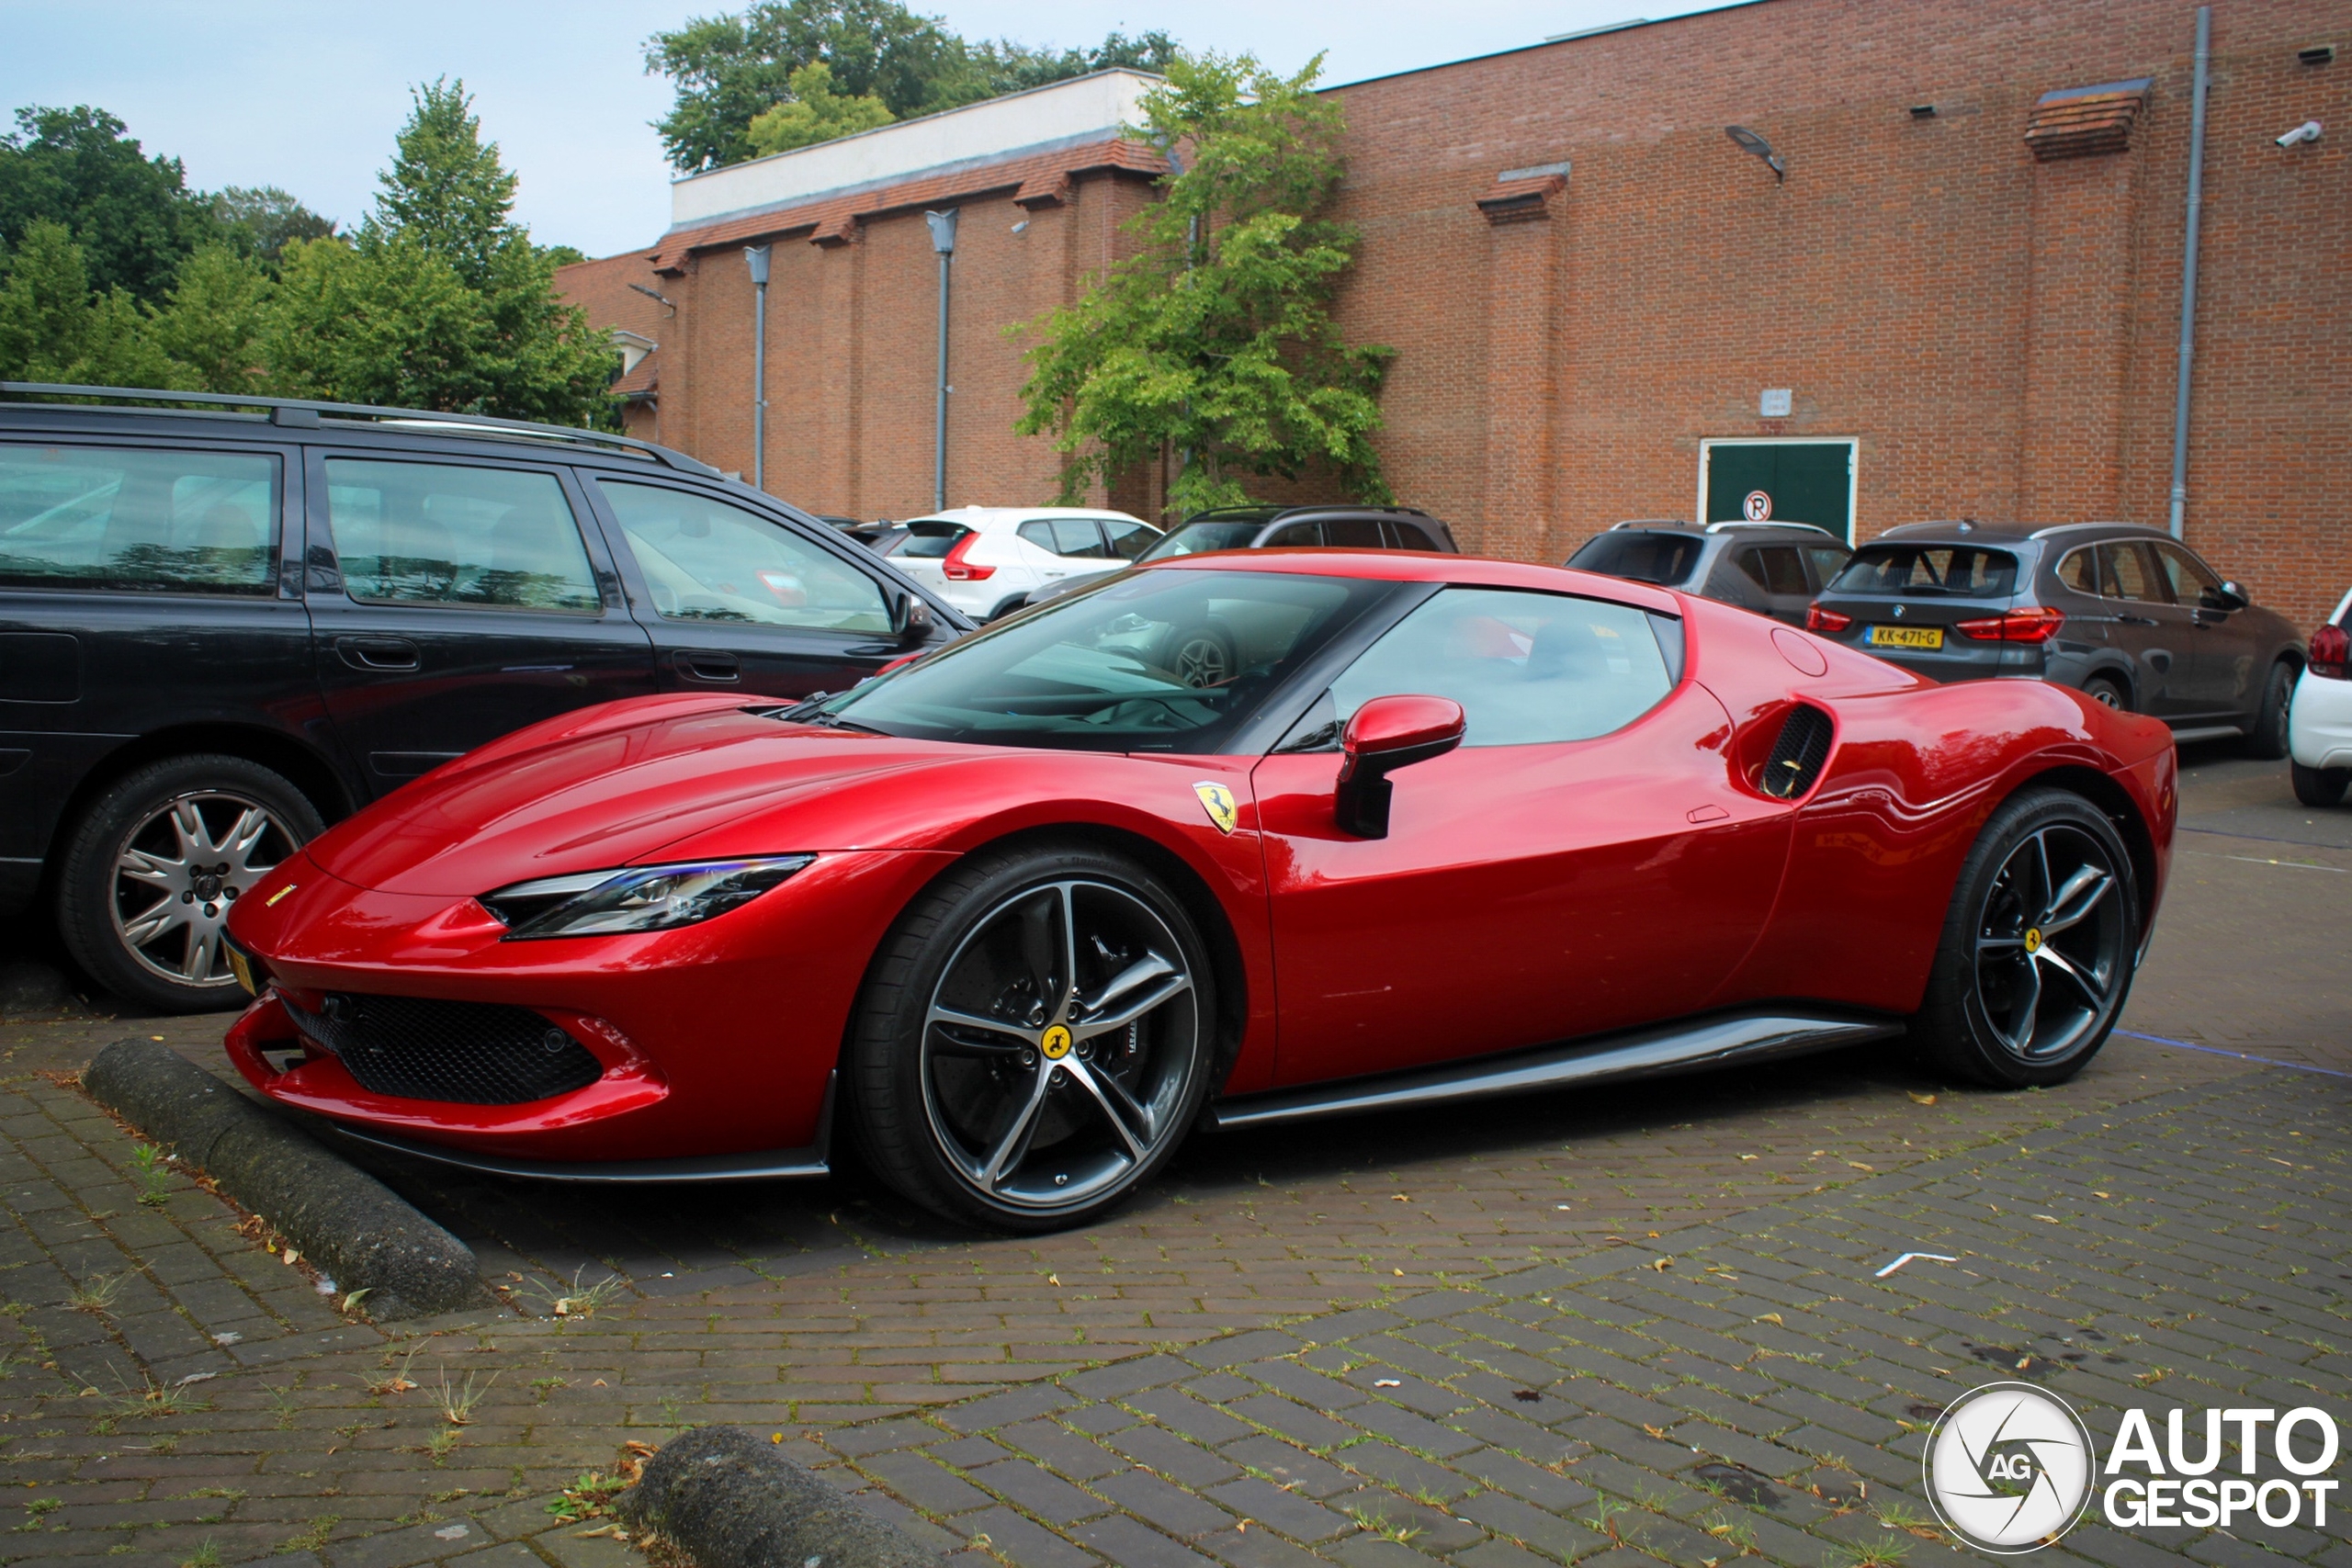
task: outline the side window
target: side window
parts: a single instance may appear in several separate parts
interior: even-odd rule
[[[602,479],[598,482],[651,592],[655,609],[663,618],[815,628],[864,636],[887,633],[890,617],[881,589],[873,579],[775,522],[722,501],[671,488]]]
[[[1804,552],[1812,563],[1815,581],[1825,588],[1843,567],[1851,553],[1838,547],[1823,546],[1819,547],[1806,547]]]
[[[1057,553],[1053,525],[1049,521],[1039,520],[1022,524],[1016,530],[1017,536],[1025,542],[1049,553]]]
[[[1336,518],[1326,520],[1323,525],[1325,542],[1332,546],[1353,548],[1385,548],[1379,519]]]
[[[2055,574],[2058,581],[2064,586],[2075,592],[2097,596],[2098,590],[2094,550],[2085,547],[2070,553],[2061,559]]]
[[[1435,551],[1441,548],[1428,533],[1417,524],[1400,520],[1385,520],[1384,525],[1389,536],[1389,547],[1411,550]]]
[[[1052,522],[1054,553],[1069,558],[1108,558],[1109,553],[1096,521],[1091,518],[1062,518]]]
[[[1148,525],[1129,520],[1106,518],[1101,521],[1113,554],[1117,559],[1134,560],[1160,536]]]
[[[425,604],[582,614],[598,614],[602,604],[571,510],[556,478],[544,472],[448,465],[334,458],[326,461],[330,523],[346,589],[352,598],[369,603]]]
[[[1771,546],[1759,548],[1755,554],[1762,566],[1764,585],[1770,593],[1800,596],[1808,592],[1804,565],[1794,546]]]
[[[2152,546],[2176,602],[2209,609],[2223,609],[2229,607],[2222,593],[2221,580],[2198,559],[2177,546],[2160,543]]]
[[[1453,588],[1439,592],[1386,634],[1332,684],[1333,716],[1342,725],[1364,701],[1385,694],[1426,694],[1450,697],[1463,705],[1467,719],[1466,745],[1489,746],[1569,741],[1606,734],[1633,721],[1662,700],[1674,685],[1647,615],[1640,610],[1600,601],[1535,592]]]
[[[269,454],[0,445],[0,582],[14,586],[191,592],[265,596],[275,592],[278,460]]]
[[[1319,525],[1313,522],[1302,522],[1284,526],[1264,540],[1262,547],[1316,546],[1322,543]]]
[[[2110,598],[2146,603],[2165,603],[2166,597],[2158,585],[2144,547],[2137,543],[2126,542],[2098,547],[2102,594]]]

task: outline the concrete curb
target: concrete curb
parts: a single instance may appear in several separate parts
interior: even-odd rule
[[[668,1443],[645,1463],[639,1483],[621,1498],[618,1510],[634,1527],[657,1529],[682,1547],[699,1568],[935,1568],[941,1558],[785,1455],[771,1442],[735,1427],[717,1426],[694,1429]]]
[[[160,1043],[129,1037],[101,1048],[83,1079],[93,1098],[216,1180],[222,1191],[266,1220],[347,1291],[368,1289],[365,1309],[377,1319],[409,1317],[493,1303],[469,1247],[378,1181]]]

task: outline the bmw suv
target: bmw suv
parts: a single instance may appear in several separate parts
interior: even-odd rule
[[[1564,564],[1569,568],[1682,590],[1801,626],[1813,599],[1841,569],[1852,551],[1834,535],[1815,525],[1783,522],[1720,522],[1703,525],[1669,521],[1623,521],[1584,542]]]
[[[229,1007],[242,998],[220,933],[232,901],[325,823],[510,730],[588,704],[668,690],[788,700],[847,687],[896,658],[963,635],[967,619],[843,533],[679,453],[616,435],[462,416],[311,402],[0,383],[12,396],[97,398],[117,406],[0,401],[0,916],[45,903],[88,976],[119,996],[163,1011]]]
[[[1940,682],[2003,676],[2047,680],[2076,688],[2101,703],[2163,718],[2180,741],[2240,737],[2252,755],[2273,760],[2285,755],[2291,692],[2307,653],[2293,626],[2163,531],[2127,524],[2097,523],[2039,527],[1964,521],[1897,526],[1861,547],[1808,611],[1807,628]]]

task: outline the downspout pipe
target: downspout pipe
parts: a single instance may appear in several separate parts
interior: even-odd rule
[[[949,334],[951,278],[959,209],[943,210],[924,212],[940,265],[937,310],[937,370],[935,403],[933,511],[944,511],[946,502],[947,418],[950,386]]]
[[[2211,8],[2203,5],[2197,11],[2191,141],[2189,159],[2171,482],[2169,495],[2169,533],[2176,538],[2184,537],[2195,313],[2197,301],[2202,196],[2202,172],[2207,126]]]
[[[764,490],[764,413],[767,406],[764,359],[766,330],[766,301],[770,276],[771,246],[746,246],[743,253],[755,291],[754,304],[752,431],[752,484],[755,489]]]

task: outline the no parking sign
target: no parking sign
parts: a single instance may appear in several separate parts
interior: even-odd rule
[[[1743,502],[1743,513],[1747,521],[1761,523],[1768,520],[1771,516],[1772,503],[1770,495],[1759,489],[1747,493]]]

